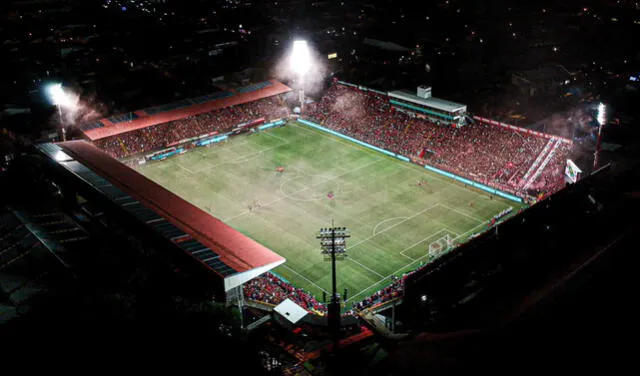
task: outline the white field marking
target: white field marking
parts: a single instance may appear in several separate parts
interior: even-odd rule
[[[231,165],[236,164],[245,163],[253,159],[260,157],[262,153],[279,147],[284,146],[284,144],[282,144],[260,150],[249,154],[245,156],[237,157],[229,157],[233,159],[231,160],[215,164],[208,164],[207,166],[196,171],[199,173],[217,168],[223,165]]]
[[[311,213],[301,206],[298,206],[297,209],[303,211],[306,215],[314,220],[318,223],[321,223],[317,226],[321,226],[326,225],[326,218],[320,218],[316,215]],[[366,227],[366,225],[354,217],[349,217],[349,221],[356,223],[357,223],[363,227]]]
[[[454,238],[459,236],[460,234],[448,227],[445,227],[445,229],[449,232],[454,235]]]
[[[383,277],[381,274],[368,267],[361,263],[357,261],[350,257],[347,257],[346,259],[356,263],[357,264],[370,271],[379,276],[379,277]]]
[[[326,197],[323,193],[314,198],[310,198],[304,199],[295,197],[285,192],[284,187],[287,183],[295,179],[289,179],[280,184],[279,190],[281,194],[290,199],[296,201],[309,202],[314,201],[318,201]],[[335,181],[337,188],[332,192],[338,192],[340,189],[340,181]],[[307,172],[302,171],[303,175],[308,177],[317,176],[321,175],[312,175],[305,173]],[[332,178],[329,178],[325,181],[331,181],[336,180]],[[300,193],[296,192],[292,194]],[[319,185],[322,183],[318,184]],[[318,185],[313,185],[316,186]]]
[[[425,255],[417,259],[402,267],[386,277],[364,289],[347,299],[346,302],[353,301],[354,297],[361,295],[373,287],[381,283],[387,279],[424,258],[429,255]],[[473,228],[451,239],[455,241],[465,236],[466,234],[471,233],[482,226],[486,225],[488,221],[484,221]],[[437,232],[422,240],[421,242],[443,231],[451,231],[447,229],[442,229]],[[412,247],[416,245],[415,244],[400,252],[403,254]],[[406,257],[410,257],[405,255]]]
[[[382,224],[395,219],[405,219],[408,217],[404,216],[400,216],[402,217],[396,217],[388,218],[379,222],[379,223],[375,225],[372,232],[374,236],[376,235],[376,231],[378,227]]]
[[[470,233],[472,233],[477,229],[488,224],[490,222],[488,221],[484,221],[473,228],[459,235],[455,238],[452,240],[457,240],[464,237],[466,235]]]
[[[442,229],[438,231],[407,247],[399,253],[403,255],[404,255],[405,252],[411,249],[419,244],[424,242],[443,232],[444,231],[449,231],[446,229]],[[411,258],[414,260],[418,260],[421,258],[415,259]]]
[[[400,268],[394,272],[385,277],[373,284],[360,291],[360,292],[354,295],[353,295],[348,299],[345,301],[351,301],[357,296],[361,295],[368,290],[377,285],[381,283],[387,279],[395,275],[399,272],[420,260],[421,259],[416,259],[410,263]]]
[[[393,228],[403,223],[424,213],[434,208],[440,204],[436,203],[410,216],[405,218],[405,219],[394,224],[373,235],[366,238],[349,247],[349,249],[352,249],[363,243],[368,241],[376,236],[385,232],[388,230]]]
[[[191,174],[195,173],[194,172],[187,168],[183,166],[178,162],[177,163],[177,160],[175,164],[180,168],[186,171]]]
[[[428,254],[417,259],[413,259],[413,261],[400,268],[394,272],[385,277],[373,284],[365,288],[356,294],[351,296],[346,302],[353,301],[356,296],[359,296],[373,287],[381,283],[387,279],[395,275],[404,269],[410,266],[424,258],[428,256]],[[446,231],[445,229],[441,229],[428,237],[422,240],[421,242],[436,235],[442,231]],[[402,251],[403,252],[407,251],[410,247]]]
[[[468,193],[472,192],[477,195],[482,195],[482,193],[478,193],[474,192],[468,188],[462,187],[458,184],[464,184],[453,179],[440,177],[437,173],[428,170],[422,167],[423,172],[429,172],[428,176],[434,179],[448,184]],[[336,140],[355,149],[367,151],[371,154],[375,154],[379,155],[380,153],[376,151],[354,143],[348,140],[333,136]],[[306,126],[296,124],[295,126],[299,128],[304,129],[310,133],[317,133],[326,135],[330,134],[314,129],[310,129]],[[407,169],[414,171],[420,171],[413,168],[418,165],[408,162],[404,163],[400,163],[399,165]],[[394,158],[393,157],[385,155],[390,158]],[[488,191],[486,194],[490,194]]]
[[[378,159],[348,171],[344,173],[331,178],[314,185],[308,186],[302,189],[292,193],[293,194],[297,194],[325,183],[328,181],[337,179],[341,177],[349,174],[356,171],[370,166],[380,161],[380,159]],[[223,220],[226,224],[229,221],[236,219],[249,213],[252,213],[249,211],[244,211],[229,218]],[[291,197],[287,196],[283,196],[273,200],[261,206],[266,207],[270,206],[273,204]],[[286,181],[282,183],[283,185]]]
[[[267,131],[265,131],[258,134],[264,134],[276,139],[283,142],[288,143],[286,144],[290,143],[289,141],[280,137],[274,135]]]
[[[405,257],[413,261],[415,261],[417,260],[403,253],[400,253],[400,255]]]
[[[266,148],[255,151],[248,154],[237,157],[228,157],[232,159],[232,160],[227,161],[216,164],[208,164],[208,166],[195,171],[199,173],[212,169],[213,169],[222,165],[231,164],[243,163],[255,158],[259,156],[263,153],[267,151],[275,149],[289,144],[291,142],[286,141],[281,144],[276,145]],[[233,147],[249,145],[249,141],[243,140],[245,142],[236,142],[230,147],[224,150],[235,152],[231,150]],[[203,153],[199,153],[202,155],[207,155]]]
[[[248,145],[249,141],[245,138],[241,139],[234,139],[234,142],[231,144],[225,143],[224,151],[232,153],[237,153],[232,149],[237,149],[238,147]],[[201,147],[197,148],[193,151],[202,156],[206,156],[207,154],[208,149],[215,145],[219,145],[219,143],[215,144],[210,144],[205,147]]]
[[[314,282],[310,280],[303,275],[299,273],[290,267],[285,264],[282,265],[282,266],[301,277],[324,292],[329,293],[329,292],[318,285]]]
[[[454,208],[449,207],[443,204],[441,204],[439,205],[445,208],[458,214],[474,220],[478,222],[483,222],[483,220],[479,218],[466,214]]]

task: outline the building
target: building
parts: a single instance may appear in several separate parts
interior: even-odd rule
[[[433,97],[431,87],[424,85],[419,85],[415,93],[409,90],[390,91],[388,94],[390,103],[396,108],[400,110],[406,109],[424,116],[437,123],[451,124],[457,126],[463,126],[466,122],[467,106],[462,104]]]

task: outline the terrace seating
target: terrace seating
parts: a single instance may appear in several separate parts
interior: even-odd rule
[[[202,114],[145,128],[98,140],[94,142],[98,147],[117,158],[123,158],[164,148],[175,142],[209,133],[225,131],[239,124],[262,118],[269,120],[288,116],[288,110],[281,105],[277,97],[271,97],[244,104],[215,110]]]
[[[459,128],[437,125],[431,122],[391,108],[382,95],[342,85],[333,85],[320,100],[309,105],[306,109],[305,117],[341,133],[404,156],[417,157],[427,154],[426,163],[455,174],[512,193],[520,193],[521,180],[548,142],[547,138],[483,123],[475,123]],[[537,189],[556,189],[562,186],[542,177],[538,179]],[[557,151],[557,159],[565,158],[570,151],[568,147]],[[551,170],[551,162],[543,176],[557,176],[558,170]]]
[[[524,178],[550,140],[541,136],[478,122],[459,128],[439,125],[392,107],[384,96],[370,91],[362,91],[352,87],[335,84],[318,101],[308,105],[305,110],[305,117],[336,131],[373,145],[410,158],[421,158],[424,163],[512,194],[523,194]],[[268,120],[288,116],[288,111],[275,96],[240,105],[229,107],[99,140],[95,144],[116,158],[123,158],[164,148],[178,141],[205,134],[227,130],[236,125],[263,117]],[[571,151],[564,143],[555,153],[553,159],[529,186],[528,192],[551,192],[562,187],[561,171],[558,167]],[[210,100],[228,92],[222,92],[199,98],[147,109],[147,113],[163,111],[187,104],[191,101]],[[239,90],[256,90],[262,88],[267,82],[244,87]]]
[[[243,289],[246,299],[256,301],[277,305],[288,298],[292,300],[303,308],[310,312],[315,313],[326,314],[327,310],[326,306],[318,301],[310,294],[301,289],[294,287],[271,273],[266,273],[263,275],[255,278],[243,285]]]

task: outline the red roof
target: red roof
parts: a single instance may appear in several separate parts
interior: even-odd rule
[[[59,144],[68,154],[135,198],[183,231],[202,243],[220,256],[220,260],[238,272],[242,272],[274,263],[286,261],[283,257],[244,235],[206,212],[200,209],[145,177],[133,169],[119,162],[86,141],[67,141]]]
[[[284,93],[291,91],[291,88],[275,80],[269,80],[273,84],[264,88],[245,93],[238,93],[230,97],[194,105],[147,116],[140,117],[130,121],[119,123],[113,123],[106,118],[99,120],[105,125],[102,127],[82,131],[88,139],[92,141],[160,124],[211,111],[217,109],[241,104]]]

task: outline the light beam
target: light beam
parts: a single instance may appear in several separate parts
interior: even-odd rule
[[[606,120],[606,107],[602,102],[598,104],[597,120],[600,125],[601,125],[605,124]]]
[[[304,76],[309,70],[311,66],[311,58],[308,46],[306,41],[302,40],[295,40],[293,46],[293,48],[290,59],[290,68],[296,73],[300,76]]]
[[[61,107],[68,108],[72,108],[74,105],[74,103],[70,96],[66,93],[60,83],[51,84],[51,85],[47,87],[47,91],[49,98],[54,105]]]

